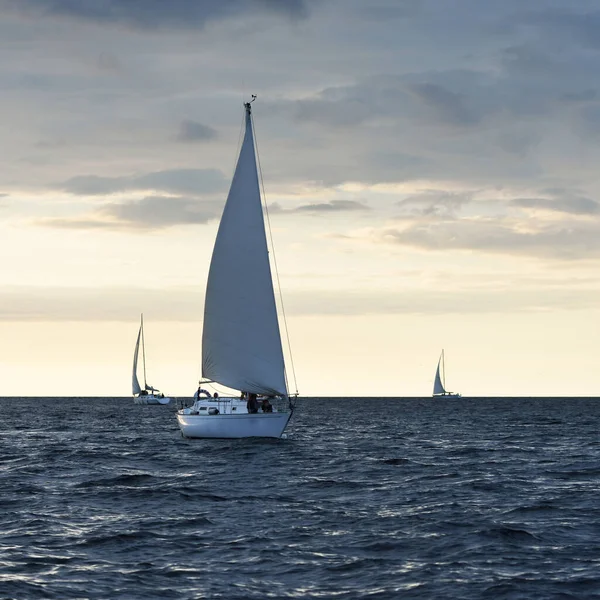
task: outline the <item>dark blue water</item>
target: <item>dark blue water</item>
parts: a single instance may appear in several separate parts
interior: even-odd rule
[[[136,406],[128,399],[46,399],[0,399],[0,598],[29,599],[120,598],[357,598],[506,599],[600,598],[600,400],[592,399],[300,399],[286,440],[182,440],[172,407]]]

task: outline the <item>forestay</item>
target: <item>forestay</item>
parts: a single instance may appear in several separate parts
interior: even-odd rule
[[[264,224],[253,137],[250,104],[246,104],[245,135],[215,242],[206,289],[202,345],[202,375],[231,388],[260,394],[287,395],[283,356]]]

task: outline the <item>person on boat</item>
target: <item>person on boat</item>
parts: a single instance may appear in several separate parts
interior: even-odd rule
[[[139,395],[141,396],[145,396],[148,395],[148,391],[144,389],[144,390],[141,391]]]
[[[253,414],[258,412],[258,406],[257,395],[253,393],[249,393],[248,396],[247,407],[248,413]]]
[[[273,412],[273,407],[270,402],[268,398],[269,397],[264,397],[261,404],[261,408],[263,413],[269,413]]]
[[[213,396],[216,400],[217,399],[219,398],[219,394],[216,392],[214,392]]]

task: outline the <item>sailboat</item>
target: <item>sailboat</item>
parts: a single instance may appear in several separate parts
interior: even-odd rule
[[[171,398],[167,397],[157,389],[146,383],[146,372],[145,349],[143,321],[143,313],[140,320],[140,325],[134,351],[132,378],[132,391],[135,404],[169,404]],[[144,387],[141,388],[137,375],[139,349],[141,342],[142,354]]]
[[[266,237],[254,141],[251,104],[256,99],[254,95],[251,101],[245,103],[245,133],[234,174],[215,240],[206,289],[202,341],[202,378],[192,406],[179,409],[176,414],[183,437],[191,438],[210,438],[281,437],[292,415],[294,406],[289,394]],[[240,395],[226,396],[212,395],[200,386],[216,382],[232,390],[238,390]]]
[[[461,394],[446,391],[445,386],[445,369],[444,350],[442,349],[437,368],[435,376],[433,391],[433,397],[460,398]]]

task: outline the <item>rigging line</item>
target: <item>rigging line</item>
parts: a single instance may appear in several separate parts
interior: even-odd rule
[[[291,368],[294,382],[295,393],[298,394],[297,382],[290,339],[285,310],[276,257],[268,208],[260,160],[256,135],[254,125],[254,120],[252,117],[251,124],[253,133],[255,149],[261,185],[263,197],[263,201],[266,217],[269,233],[269,237],[271,245],[276,278],[284,326],[290,359]],[[287,373],[285,375],[287,381]]]

